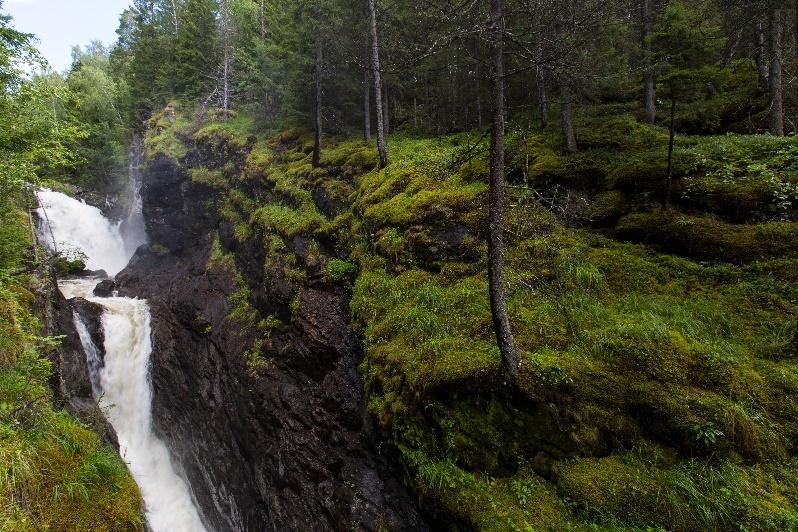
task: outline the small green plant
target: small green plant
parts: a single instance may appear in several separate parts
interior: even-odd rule
[[[338,259],[332,259],[327,262],[326,273],[326,277],[329,282],[336,283],[342,283],[351,284],[355,279],[358,270],[357,265],[350,261]]]
[[[721,438],[725,435],[723,431],[716,428],[714,422],[707,420],[698,425],[693,427],[692,430],[695,440],[707,447],[711,447]]]

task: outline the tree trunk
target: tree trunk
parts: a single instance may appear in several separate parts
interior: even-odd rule
[[[364,139],[367,143],[371,141],[371,112],[370,114],[371,106],[371,73],[369,69],[367,69],[365,75],[364,105]]]
[[[505,293],[503,235],[504,194],[504,138],[505,134],[504,51],[503,43],[504,25],[503,0],[491,0],[494,59],[494,103],[491,142],[491,178],[490,182],[488,271],[490,300],[493,325],[505,372],[514,380],[520,371],[521,362],[510,324]]]
[[[575,136],[573,124],[573,120],[571,99],[572,97],[570,87],[566,80],[560,80],[562,127],[565,138],[567,151],[572,154],[578,152],[578,147]]]
[[[375,4],[375,0],[367,0],[370,22],[371,60],[372,76],[374,87],[376,112],[377,118],[377,142],[380,160],[380,167],[383,168],[387,166],[389,162],[385,138],[385,133],[383,119],[382,85],[381,80],[379,53],[377,34],[377,25]]]
[[[383,81],[383,94],[384,92],[383,100],[384,122],[384,129],[385,135],[389,135],[391,130],[390,125],[390,113],[389,109],[390,107],[389,102],[388,83]]]
[[[673,176],[673,158],[675,142],[675,120],[677,100],[673,87],[671,90],[671,102],[669,128],[669,141],[668,154],[665,198],[664,203],[665,209],[669,209],[671,196]]]
[[[772,9],[770,12],[770,54],[771,56],[769,78],[770,96],[770,115],[769,124],[771,134],[784,137],[783,95],[782,74],[782,60],[783,28],[782,21],[783,11],[779,9]]]
[[[179,23],[178,10],[176,0],[171,0],[172,8],[173,22],[176,38],[179,34]]]
[[[314,147],[312,159],[312,165],[314,168],[320,165],[322,137],[322,69],[323,51],[321,38],[317,31],[316,40],[315,69],[315,117],[314,121],[315,131]]]
[[[644,80],[644,96],[645,118],[646,122],[650,124],[654,124],[656,120],[656,90],[653,67],[651,63],[652,48],[650,39],[650,35],[652,30],[652,15],[651,0],[641,0],[642,30],[642,46],[644,54],[645,69]]]
[[[413,114],[414,128],[417,132],[419,126],[418,119],[418,107],[417,96],[414,95],[413,100]]]
[[[478,62],[476,66],[476,90],[477,124],[478,129],[482,130],[484,125],[483,120],[482,92],[482,88],[481,79],[482,75],[481,64]]]
[[[542,67],[538,66],[536,75],[537,77],[538,99],[538,105],[541,122],[541,128],[545,130],[548,126],[549,105],[545,71]]]
[[[261,40],[265,40],[266,33],[265,30],[265,0],[259,0],[259,22],[260,36]]]
[[[230,26],[229,0],[222,0],[222,6],[223,58],[223,86],[222,90],[223,108],[223,120],[228,122],[229,116],[230,88],[230,69],[232,57],[231,51],[230,34],[231,29]]]
[[[769,79],[768,68],[765,57],[765,51],[766,41],[763,21],[760,20],[757,25],[756,32],[756,37],[754,51],[754,57],[759,80],[760,87],[764,89],[769,89]]]

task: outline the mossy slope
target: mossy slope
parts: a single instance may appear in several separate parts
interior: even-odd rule
[[[788,225],[762,226],[771,237],[764,251],[742,256],[748,245],[735,239],[759,239],[739,228],[725,236],[746,266],[694,262],[562,225],[528,188],[513,189],[508,200],[508,281],[511,318],[524,359],[522,376],[514,386],[504,381],[491,327],[487,294],[484,235],[487,162],[484,139],[464,134],[434,139],[391,137],[392,165],[377,171],[375,150],[355,140],[328,140],[320,168],[311,168],[309,136],[295,130],[273,138],[254,138],[232,126],[214,126],[220,143],[240,145],[241,164],[185,158],[185,165],[204,165],[224,178],[215,200],[239,250],[259,249],[264,258],[262,282],[285,285],[285,301],[297,299],[308,282],[352,285],[352,317],[365,345],[361,366],[370,412],[382,427],[387,450],[401,463],[430,515],[450,527],[470,527],[482,530],[645,529],[695,530],[735,528],[773,530],[798,528],[798,474],[795,443],[798,439],[798,363],[795,356],[796,265]],[[619,153],[630,151],[629,161],[655,161],[645,147],[661,140],[663,131],[627,122],[628,128],[599,131],[589,154],[567,159],[546,135],[511,139],[511,177],[533,181],[567,175],[583,185],[586,179],[622,198],[637,194],[631,168],[621,169]],[[270,303],[259,301],[255,285],[246,297],[266,320]],[[698,151],[710,148],[701,139],[690,139]],[[616,136],[615,145],[601,144],[607,135]],[[601,185],[609,179],[624,186]]]

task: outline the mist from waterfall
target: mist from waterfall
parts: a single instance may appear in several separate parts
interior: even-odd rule
[[[103,411],[117,433],[121,455],[140,488],[145,505],[145,517],[152,532],[205,532],[188,485],[179,475],[171,460],[168,448],[153,432],[152,413],[152,388],[150,380],[151,333],[150,310],[147,301],[120,297],[104,298],[93,297],[93,290],[99,279],[84,279],[60,281],[59,287],[66,298],[80,297],[103,306],[102,324],[104,333],[104,360],[100,360],[100,350],[94,345],[84,320],[76,313],[74,319],[89,365],[93,385]],[[85,254],[87,269],[104,270],[112,277],[125,267],[133,253],[146,239],[141,218],[141,201],[137,194],[140,183],[132,185],[135,202],[122,222],[114,223],[105,218],[99,209],[52,190],[39,190],[40,235],[52,251],[79,249]]]

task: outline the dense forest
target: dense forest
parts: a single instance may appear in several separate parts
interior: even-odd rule
[[[116,43],[75,47],[68,72],[53,72],[36,49],[36,38],[0,14],[0,530],[141,530],[141,496],[118,456],[97,435],[99,423],[71,412],[57,390],[52,353],[62,338],[47,325],[54,280],[85,269],[81,250],[50,257],[35,235],[35,190],[44,187],[121,206],[132,200],[128,180],[133,167],[144,169],[144,211],[152,243],[136,254],[166,270],[167,256],[191,263],[185,244],[161,227],[178,214],[147,205],[147,175],[185,175],[180,194],[196,200],[174,227],[202,227],[203,274],[230,278],[229,311],[221,323],[192,307],[195,335],[218,347],[233,322],[245,389],[266,386],[282,368],[308,293],[321,289],[339,298],[356,340],[363,400],[380,452],[392,464],[431,530],[798,530],[798,2],[787,0],[134,0],[120,18]],[[380,514],[361,529],[413,529]],[[357,526],[331,518],[339,530]]]

